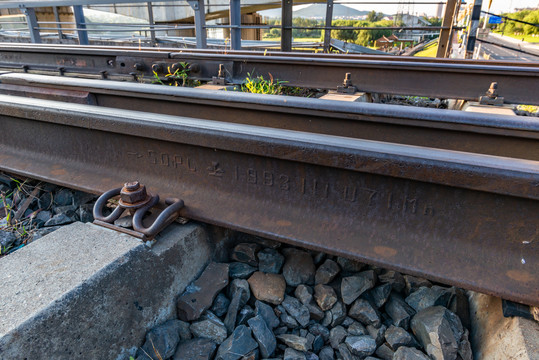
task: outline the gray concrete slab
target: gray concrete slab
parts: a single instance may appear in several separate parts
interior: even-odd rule
[[[182,225],[173,224],[160,235],[156,244],[150,249],[133,237],[90,224],[76,223],[58,230],[1,259],[0,266],[0,359],[105,359],[128,358],[143,341],[145,333],[154,326],[175,316],[175,299],[193,279],[197,277],[212,256],[212,245],[205,230],[201,226],[192,224]]]
[[[539,322],[525,319],[518,317],[504,318],[502,311],[502,307],[500,298],[474,292],[468,292],[470,301],[470,306],[472,326],[471,333],[471,342],[475,360],[535,360],[539,359]]]

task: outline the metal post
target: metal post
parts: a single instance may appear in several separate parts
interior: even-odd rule
[[[240,0],[230,0],[229,11],[229,22],[231,26],[230,30],[231,44],[231,49],[236,50],[241,50],[241,7]]]
[[[288,52],[292,51],[292,24],[293,4],[293,0],[282,0],[281,35],[281,51]]]
[[[75,5],[73,6],[73,10],[75,21],[80,46],[81,45],[87,45],[89,44],[88,35],[86,28],[84,17],[83,9],[81,5]]]
[[[147,2],[148,16],[150,28],[151,46],[155,46],[156,42],[156,38],[155,29],[154,24],[155,26],[154,19],[152,3],[151,2]]]
[[[205,26],[205,13],[204,0],[188,0],[189,4],[195,13],[195,31],[197,46],[197,48],[207,48],[207,36]]]
[[[333,0],[327,0],[325,26],[327,28],[332,26],[333,6]],[[331,30],[327,29],[324,32],[324,52],[329,52],[331,37]]]
[[[436,57],[441,58],[446,57],[447,50],[450,46],[451,36],[451,32],[450,28],[453,23],[454,18],[457,6],[457,0],[447,0],[445,7],[444,17],[442,23],[442,27],[445,27],[449,29],[442,29],[441,28],[438,42],[438,46],[437,53]]]
[[[37,19],[34,8],[23,8],[21,9],[26,17],[26,19],[32,43],[40,43],[42,42],[39,30]]]
[[[62,28],[58,11],[58,7],[54,6],[53,7],[53,11],[56,23],[57,23],[58,30],[59,42],[62,43],[63,37],[63,33],[61,29]]]
[[[468,39],[466,49],[466,58],[469,59],[473,58],[474,50],[475,48],[476,38],[479,26],[479,22],[482,4],[482,0],[475,0],[471,16],[470,22],[470,26],[468,35]]]

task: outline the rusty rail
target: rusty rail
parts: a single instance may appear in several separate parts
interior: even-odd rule
[[[290,97],[257,95],[234,92],[161,86],[142,84],[26,74],[0,74],[0,94],[26,96],[52,100],[59,100],[129,110],[149,111],[162,114],[183,116],[260,126],[405,144],[532,160],[539,160],[538,142],[539,138],[539,122],[530,117],[501,116],[436,109],[430,109],[379,104],[357,103]]]
[[[535,161],[287,130],[84,105],[0,95],[0,169],[97,193],[110,189],[123,179],[136,177],[154,188],[165,197],[181,197],[185,202],[182,216],[332,253],[350,256],[369,263],[492,294],[508,299],[539,306],[539,228],[539,162]]]
[[[382,93],[476,100],[487,90],[492,82],[498,82],[500,96],[508,103],[530,104],[539,105],[535,90],[539,75],[539,65],[534,64],[497,62],[493,63],[467,61],[403,60],[399,57],[352,57],[317,54],[302,55],[290,54],[265,56],[261,54],[241,52],[222,53],[182,51],[172,52],[127,50],[54,46],[42,47],[3,45],[0,49],[0,70],[55,74],[69,76],[90,76],[105,78],[139,79],[143,75],[147,79],[153,76],[153,68],[162,71],[175,63],[187,61],[191,66],[190,78],[206,81],[217,75],[220,64],[224,66],[227,81],[240,84],[249,74],[267,76],[270,72],[274,78],[287,81],[287,85],[304,87],[333,89],[340,85],[345,73],[351,73],[351,81],[360,91]]]

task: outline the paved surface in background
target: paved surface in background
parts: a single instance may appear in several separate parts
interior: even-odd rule
[[[528,54],[494,45],[479,42],[481,45],[481,50],[485,53],[489,55],[491,59],[501,60],[522,61],[539,61],[539,45],[522,41],[509,37],[490,33],[487,41],[496,43],[505,46],[523,50],[532,54]]]

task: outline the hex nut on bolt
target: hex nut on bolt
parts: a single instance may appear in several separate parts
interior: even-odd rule
[[[120,200],[127,205],[136,204],[145,201],[148,197],[145,186],[140,184],[137,180],[133,182],[125,183],[120,193]]]

